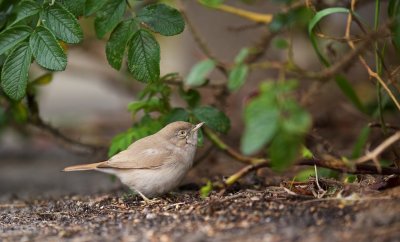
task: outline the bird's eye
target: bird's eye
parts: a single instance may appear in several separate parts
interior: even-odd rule
[[[182,137],[186,136],[186,133],[188,133],[184,130],[180,130],[178,133],[179,136]]]

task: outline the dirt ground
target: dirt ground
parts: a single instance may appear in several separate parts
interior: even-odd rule
[[[256,190],[242,188],[235,192],[226,192],[223,196],[213,192],[210,197],[202,199],[197,192],[188,190],[178,192],[160,199],[151,204],[144,204],[139,197],[118,191],[90,196],[66,196],[54,199],[40,199],[26,200],[14,198],[0,204],[0,240],[5,241],[138,241],[342,241],[400,241],[400,187],[389,189],[382,192],[374,192],[360,196],[354,193],[350,195],[337,195],[333,197],[318,199],[312,196],[297,195],[282,187],[263,187]]]

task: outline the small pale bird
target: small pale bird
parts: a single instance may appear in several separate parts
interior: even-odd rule
[[[122,183],[138,193],[147,202],[150,200],[146,197],[154,197],[170,191],[179,185],[179,184],[193,164],[197,143],[198,131],[204,123],[203,122],[196,125],[187,122],[177,121],[167,125],[157,133],[143,138],[133,143],[125,150],[115,155],[106,161],[96,163],[79,165],[67,167],[62,171],[75,171],[94,170],[116,175],[120,179]]]

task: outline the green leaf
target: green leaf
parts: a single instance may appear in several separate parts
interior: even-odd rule
[[[131,128],[124,132],[116,136],[112,140],[111,145],[109,149],[108,155],[110,157],[121,151],[126,149],[129,145],[133,143],[133,141],[137,140],[155,133],[161,129],[164,122],[160,119],[152,119],[145,115],[140,122],[136,124]]]
[[[222,112],[215,108],[210,106],[204,106],[196,108],[193,111],[193,115],[200,121],[205,122],[205,124],[209,127],[214,130],[222,133],[226,133],[229,131],[230,127],[230,121],[228,117]]]
[[[352,102],[354,106],[360,110],[360,111],[365,113],[366,111],[366,109],[359,98],[356,92],[350,83],[347,79],[347,78],[340,74],[335,76],[335,81],[338,86],[348,99]]]
[[[185,109],[181,108],[175,108],[170,111],[170,112],[166,117],[166,123],[168,124],[177,121],[186,121],[186,123],[189,119],[189,114]]]
[[[144,82],[149,82],[154,81],[159,79],[160,73],[160,48],[158,43],[155,39],[152,34],[145,30],[138,30],[134,35],[131,40],[129,44],[128,57],[128,64],[129,70],[137,80]]]
[[[25,26],[15,26],[17,27],[12,27],[1,32],[0,35],[0,55],[3,54],[14,47],[29,36],[32,31],[33,30],[29,27]]]
[[[46,8],[43,14],[43,20],[42,20],[44,24],[57,38],[62,40],[67,43],[74,44],[81,42],[83,39],[83,33],[81,28],[75,16],[59,4],[55,2],[54,4]]]
[[[182,98],[183,99],[185,100],[190,108],[194,108],[198,106],[200,102],[201,98],[200,94],[197,90],[193,89],[190,89],[186,91],[182,88],[179,88],[179,93]]]
[[[7,122],[7,116],[6,112],[4,108],[0,106],[0,127],[1,129],[3,125],[4,126]]]
[[[202,186],[200,190],[200,195],[202,199],[203,197],[203,199],[209,196],[209,195],[212,191],[213,190],[213,186],[212,182],[208,180],[206,185]]]
[[[307,133],[311,125],[311,118],[308,112],[301,107],[293,100],[288,99],[282,105],[281,109],[282,115],[281,125],[285,132],[290,134],[303,136]]]
[[[327,67],[331,65],[326,57],[322,53],[319,48],[316,36],[313,30],[322,19],[327,16],[332,14],[341,13],[349,13],[349,9],[338,7],[334,8],[329,8],[319,11],[311,20],[308,26],[308,31],[311,41],[313,47],[318,57],[323,64]],[[344,94],[348,97],[355,107],[357,107],[361,112],[365,112],[365,108],[353,88],[349,82],[344,76],[339,74],[335,76],[335,80],[337,84]]]
[[[84,13],[86,17],[93,14],[98,11],[106,4],[108,0],[86,0],[85,5]],[[72,1],[70,0],[65,0],[68,1]]]
[[[357,175],[349,174],[348,173],[345,177],[344,182],[345,183],[349,184],[350,183],[358,182],[358,178]]]
[[[225,0],[199,0],[200,3],[208,7],[215,8],[216,8],[221,5],[224,1]]]
[[[7,58],[3,66],[1,76],[1,85],[3,90],[5,94],[15,101],[19,101],[25,96],[27,84],[29,67],[30,67],[32,55],[28,43],[24,42],[17,46]]]
[[[157,97],[153,97],[152,99],[146,100],[137,101],[133,102],[128,105],[128,110],[133,113],[134,116],[138,111],[143,110],[147,113],[151,112],[156,111],[162,110],[163,104],[159,98]]]
[[[277,131],[279,126],[278,127],[279,117],[280,113],[276,106],[271,102],[270,97],[266,96],[262,96],[253,100],[249,103],[245,109],[245,128],[244,133],[241,140],[241,150],[244,154],[248,155],[253,154],[258,151],[263,147],[273,138]]]
[[[235,68],[230,71],[228,79],[228,87],[230,91],[235,91],[241,88],[244,83],[245,83],[248,73],[248,71],[249,69],[247,65],[242,64],[240,65],[235,66]]]
[[[125,12],[126,6],[126,1],[124,0],[108,0],[104,6],[98,11],[95,20],[95,26],[96,34],[98,38],[102,38],[106,33],[114,29],[118,24],[121,20]]]
[[[185,23],[183,18],[179,11],[167,5],[163,4],[154,4],[146,6],[137,13],[137,19],[141,22],[152,31],[159,33],[162,35],[169,36],[176,35],[184,31]]]
[[[276,32],[281,30],[286,27],[294,26],[295,25],[300,26],[305,24],[308,23],[312,15],[311,14],[311,10],[306,7],[300,7],[292,9],[291,10],[285,13],[279,13],[275,14],[270,24],[269,23],[269,28],[272,32]]]
[[[367,142],[370,134],[371,130],[369,126],[365,126],[360,132],[357,138],[355,145],[354,145],[351,157],[353,159],[360,157],[362,154],[363,148]]]
[[[314,29],[321,20],[322,19],[327,16],[332,14],[339,13],[349,13],[349,10],[345,8],[340,7],[336,7],[334,8],[328,8],[320,11],[316,13],[309,23],[308,27],[308,31],[312,44],[317,55],[321,61],[324,65],[328,66],[330,65],[328,61],[323,55],[321,51],[319,49],[315,34],[314,33]]]
[[[204,144],[204,135],[202,129],[199,129],[198,131],[197,146],[198,147],[202,147]]]
[[[392,37],[392,41],[398,52],[400,49],[400,1],[396,0],[390,0],[388,6],[388,13],[389,17],[393,20],[393,24],[391,26]]]
[[[396,0],[390,0],[388,6],[388,16],[391,17],[396,17],[400,12],[400,1]]]
[[[32,53],[35,58],[37,63],[43,67],[52,70],[56,71],[60,71],[65,70],[67,63],[67,58],[62,48],[58,42],[53,34],[46,28],[42,26],[38,26],[32,34],[29,41],[30,46]]]
[[[303,140],[303,137],[285,132],[280,131],[278,136],[276,135],[271,144],[268,150],[269,156],[271,160],[271,168],[277,171],[281,171],[288,168],[295,160],[299,155]]]
[[[108,62],[114,69],[120,70],[125,52],[127,44],[129,40],[137,30],[137,25],[134,20],[130,19],[122,22],[115,28],[110,37],[106,45],[106,54]]]
[[[85,0],[61,0],[60,2],[63,6],[65,8],[75,16],[77,17],[82,16],[84,15],[85,9]],[[99,2],[98,0],[97,3]],[[99,5],[98,3],[97,5]]]
[[[20,124],[24,123],[28,120],[29,114],[28,108],[26,106],[23,102],[18,102],[16,103],[12,103],[11,106],[11,116],[16,123],[20,123]]]
[[[189,86],[193,87],[197,87],[202,85],[206,82],[206,78],[209,74],[215,67],[216,62],[210,59],[208,59],[200,62],[193,66],[186,80],[186,84]]]
[[[302,158],[310,159],[314,157],[313,153],[305,146],[302,146],[301,150],[301,154]]]
[[[13,23],[16,23],[20,21],[35,15],[39,13],[41,11],[41,7],[38,3],[34,1],[30,1],[26,0],[27,1],[21,1],[18,5],[16,11],[17,16]]]
[[[308,181],[310,177],[315,176],[315,169],[313,168],[306,168],[302,170],[297,173],[294,179],[296,181]]]
[[[250,48],[249,48],[245,47],[247,48],[242,48],[238,54],[235,58],[234,62],[236,63],[234,64],[240,64],[244,63],[245,59],[247,58],[250,53]]]
[[[281,49],[287,49],[289,46],[289,44],[286,39],[280,38],[276,38],[273,40],[273,44],[276,48]]]
[[[121,133],[117,135],[112,139],[111,144],[109,148],[108,155],[110,157],[116,154],[121,151],[126,149],[135,139],[135,130],[131,129],[128,130],[128,131]]]

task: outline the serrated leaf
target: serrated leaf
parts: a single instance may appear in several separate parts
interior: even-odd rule
[[[186,79],[186,85],[193,87],[197,87],[202,85],[206,82],[206,78],[209,74],[215,67],[215,61],[211,60],[212,59],[208,59],[200,62],[193,66],[187,78]]]
[[[129,40],[137,30],[137,26],[135,21],[133,19],[121,22],[114,30],[111,35],[106,45],[106,54],[108,62],[112,67],[118,70],[121,68],[122,62],[126,48],[126,46]]]
[[[263,96],[255,99],[250,102],[245,109],[245,128],[244,133],[241,140],[241,150],[244,154],[248,155],[253,154],[258,151],[268,143],[273,138],[277,131],[279,127],[279,121],[280,113],[276,106],[272,103],[267,96]]]
[[[193,108],[199,105],[201,97],[200,93],[196,90],[194,89],[190,89],[186,91],[181,87],[180,89],[179,87],[179,94],[187,103],[190,108]]]
[[[244,83],[245,83],[248,73],[248,66],[243,64],[239,64],[241,65],[234,66],[236,67],[230,71],[228,79],[228,87],[230,91],[235,91],[241,88]]]
[[[137,80],[144,82],[149,82],[154,81],[159,79],[160,73],[160,48],[158,43],[151,33],[145,30],[138,30],[134,35],[131,40],[129,44],[128,57],[128,64],[129,70]]]
[[[54,4],[46,8],[43,14],[43,22],[46,27],[53,32],[53,33],[57,38],[62,40],[67,43],[74,44],[81,42],[83,39],[83,33],[81,28],[75,16],[59,4],[55,2]]]
[[[217,109],[213,107],[209,106],[203,106],[201,107],[195,108],[193,111],[193,115],[200,121],[205,122],[205,124],[209,127],[214,130],[222,133],[226,133],[229,131],[230,127],[230,121],[229,119],[224,113]]]
[[[1,76],[1,85],[3,90],[5,94],[15,101],[19,101],[25,96],[27,84],[29,67],[30,67],[32,55],[31,51],[28,45],[28,43],[24,42],[17,46],[7,58],[3,66]]]
[[[46,28],[42,26],[38,26],[32,34],[29,41],[30,47],[37,63],[43,67],[52,70],[56,71],[60,71],[65,70],[67,63],[67,58],[62,48],[58,42],[53,34]]]
[[[138,111],[143,110],[147,113],[160,110],[162,109],[163,105],[162,101],[157,97],[152,97],[152,98],[148,100],[144,100],[132,102],[128,105],[128,110],[133,113],[134,116]]]
[[[132,129],[130,129],[113,137],[111,144],[108,151],[108,156],[110,157],[116,154],[121,151],[126,149],[134,140],[135,131]]]
[[[146,27],[153,31],[161,34],[162,35],[169,36],[176,35],[184,31],[185,23],[180,12],[176,9],[164,4],[154,4],[146,6],[137,13],[137,17],[138,21],[144,23]]]
[[[124,0],[108,0],[105,4],[97,13],[95,20],[95,26],[96,34],[98,38],[102,38],[106,33],[114,29],[118,24],[121,20],[125,12],[126,6],[126,1]]]
[[[134,141],[155,133],[162,128],[163,122],[161,119],[152,119],[145,115],[140,122],[136,124],[131,128],[124,132],[116,136],[112,140],[111,145],[108,152],[109,157],[125,149]]]
[[[22,41],[24,40],[31,34],[32,30],[30,27],[26,26],[15,26],[17,27],[12,27],[1,32],[0,35],[0,55],[3,54],[14,47]]]
[[[61,0],[60,2],[63,6],[65,8],[75,16],[77,17],[80,16],[84,15],[85,9],[85,0]],[[100,1],[96,1],[97,3]]]
[[[189,119],[189,114],[185,109],[181,108],[175,108],[171,110],[166,117],[166,122],[167,124],[170,123],[177,121],[186,121],[186,123]]]
[[[93,14],[98,11],[106,4],[108,0],[86,0],[85,4],[85,8],[84,12],[85,16],[88,16]],[[69,1],[71,0],[66,0]]]
[[[33,1],[27,1],[21,1],[18,5],[16,11],[17,15],[16,18],[13,23],[16,23],[24,19],[28,18],[37,14],[41,11],[41,7],[37,2]]]

